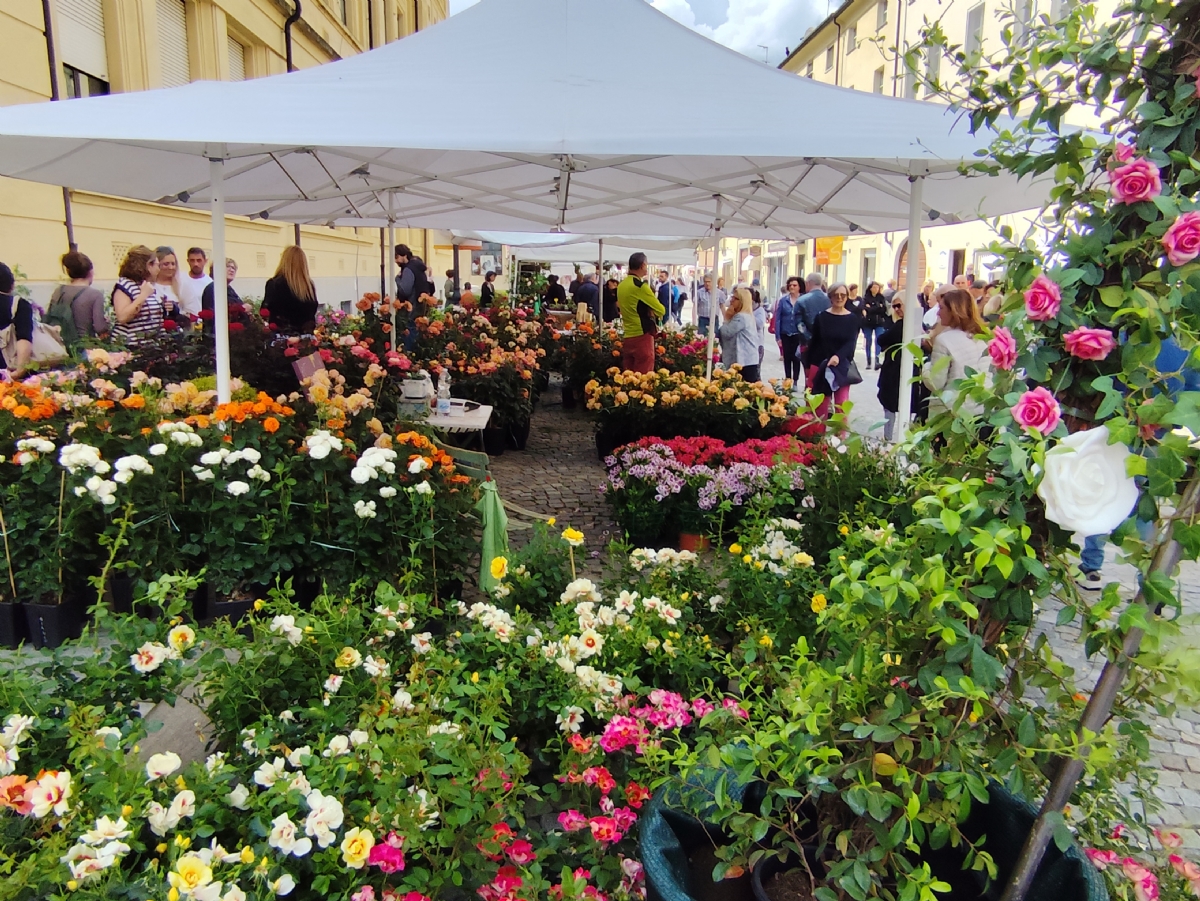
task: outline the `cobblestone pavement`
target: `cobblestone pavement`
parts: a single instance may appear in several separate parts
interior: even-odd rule
[[[603,566],[603,555],[611,539],[619,534],[617,525],[598,490],[606,473],[597,455],[592,422],[581,408],[564,411],[557,380],[543,396],[534,415],[526,451],[507,450],[503,455],[491,458],[491,471],[503,499],[535,512],[557,518],[556,529],[571,526],[583,532],[586,540],[584,559],[577,558],[577,564],[587,575],[598,576]],[[510,545],[521,546],[529,532],[518,530],[510,533]],[[519,514],[509,514],[519,520]]]
[[[595,452],[591,423],[582,410],[563,410],[557,388],[550,388],[536,412],[527,451],[510,451],[492,460],[492,469],[503,498],[581,529],[586,535],[588,556],[585,572],[598,576],[609,539],[617,534],[617,527],[597,489],[605,474]],[[1159,775],[1158,793],[1165,806],[1160,821],[1184,835],[1188,847],[1200,847],[1200,711],[1188,709],[1175,718],[1157,721],[1152,746]],[[1078,673],[1081,690],[1090,692],[1104,660],[1085,658],[1077,627],[1058,627],[1055,622],[1060,605],[1055,600],[1040,613],[1038,629],[1048,634],[1059,656]],[[860,347],[857,359],[866,379],[852,390],[852,425],[858,432],[882,438],[882,409],[875,397],[876,381]],[[1180,582],[1185,613],[1200,613],[1200,565],[1186,564]],[[1104,575],[1108,580],[1119,580],[1127,597],[1132,597],[1137,587],[1134,567],[1117,563],[1114,549],[1110,547]],[[767,347],[763,372],[768,379],[782,377],[782,365],[777,349]],[[1187,647],[1200,650],[1200,626],[1186,629],[1183,639]],[[512,542],[520,545],[522,532],[513,532]]]

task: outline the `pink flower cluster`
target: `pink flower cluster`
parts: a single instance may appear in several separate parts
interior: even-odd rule
[[[404,870],[405,864],[403,849],[404,838],[391,831],[384,841],[373,846],[369,852],[368,861],[370,865],[378,866],[383,873],[388,874]]]
[[[587,816],[577,809],[569,809],[559,814],[558,820],[565,832],[573,832],[589,829],[594,840],[603,845],[610,845],[620,841],[624,836],[636,823],[638,814],[630,808],[612,806],[607,815]]]
[[[496,875],[491,882],[477,889],[477,894],[485,901],[517,901],[518,897],[517,892],[525,884],[515,866],[506,865],[499,868]]]
[[[571,894],[586,901],[608,901],[608,896],[592,885],[585,885],[579,889],[578,883],[592,878],[591,871],[579,866],[571,873],[576,884]],[[564,894],[563,884],[557,884],[548,889],[547,894],[551,901],[562,901]],[[632,895],[630,897],[645,898],[644,887],[640,895]]]
[[[518,839],[515,833],[507,823],[500,822],[493,825],[491,833],[475,846],[488,859],[498,862],[507,857],[513,864],[524,866],[536,860],[537,856],[531,843],[524,839]]]
[[[702,697],[697,697],[689,703],[679,694],[661,689],[654,689],[648,696],[648,704],[638,707],[628,707],[634,700],[632,695],[622,700],[631,715],[617,714],[610,719],[600,739],[600,745],[605,752],[612,753],[632,746],[637,753],[642,753],[651,736],[647,724],[658,730],[682,728],[714,711],[716,706]],[[749,715],[733,698],[724,698],[721,707],[738,718],[748,719]]]
[[[351,895],[351,901],[376,901],[377,897],[381,901],[432,901],[429,897],[418,892],[412,891],[402,894],[390,889],[384,889],[378,897],[374,888],[369,885],[363,885],[359,890]]]

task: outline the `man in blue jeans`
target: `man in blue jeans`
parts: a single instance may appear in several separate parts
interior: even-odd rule
[[[1180,391],[1200,391],[1200,372],[1186,367],[1189,354],[1171,337],[1163,341],[1155,366],[1160,373],[1177,373],[1165,380],[1165,391],[1174,398]],[[1104,586],[1100,572],[1104,564],[1106,535],[1086,536],[1080,556],[1080,569],[1083,575],[1079,586],[1090,591],[1098,591]],[[1139,531],[1148,524],[1138,520]]]

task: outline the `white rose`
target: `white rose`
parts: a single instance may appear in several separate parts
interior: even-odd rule
[[[250,796],[249,791],[245,785],[238,783],[227,797],[228,803],[233,807],[238,809],[245,810],[248,806],[248,801]]]
[[[161,456],[166,454],[168,448],[166,444],[159,443],[151,446],[150,445],[149,452],[151,456]]]
[[[249,492],[250,488],[249,484],[243,481],[236,480],[228,483],[226,490],[230,495],[235,496],[243,495]]]
[[[152,780],[164,777],[176,771],[182,764],[181,758],[173,752],[168,752],[152,755],[146,762],[145,769],[148,780]]]
[[[1134,479],[1127,474],[1126,461],[1130,454],[1128,448],[1122,443],[1110,445],[1108,428],[1101,427],[1068,435],[1046,454],[1044,476],[1036,491],[1045,503],[1047,518],[1068,531],[1092,535],[1106,535],[1127,519],[1137,502],[1139,493]]]

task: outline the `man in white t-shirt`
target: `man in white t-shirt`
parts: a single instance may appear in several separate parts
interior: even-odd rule
[[[188,273],[180,279],[179,298],[181,306],[184,312],[193,316],[198,316],[202,308],[201,298],[204,290],[208,285],[213,283],[213,279],[205,272],[206,254],[202,248],[192,246],[187,253]]]

